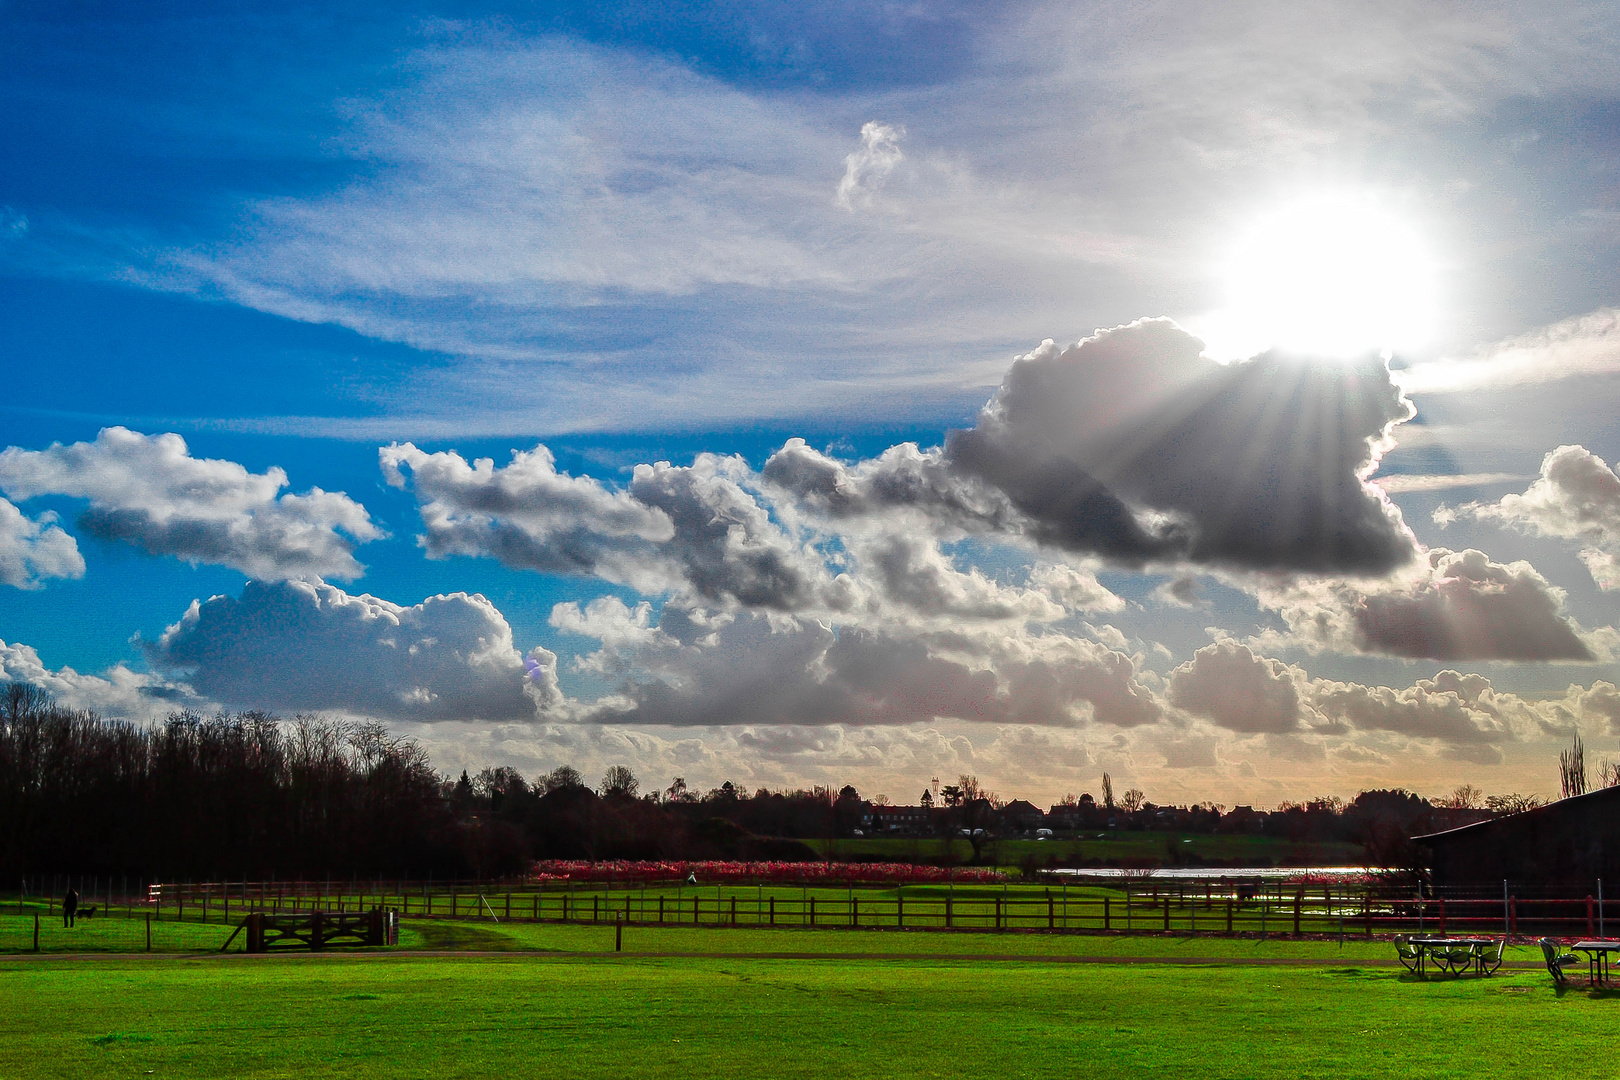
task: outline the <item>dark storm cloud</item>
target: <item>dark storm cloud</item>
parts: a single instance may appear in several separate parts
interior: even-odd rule
[[[1362,480],[1392,428],[1414,414],[1377,357],[1354,363],[1314,361],[1267,354],[1239,364],[1219,365],[1200,357],[1201,343],[1168,320],[1142,320],[1060,350],[1050,342],[1016,361],[972,430],[951,433],[945,454],[954,470],[1003,490],[1030,521],[1030,534],[1045,543],[1125,561],[1180,559],[1227,567],[1380,574],[1407,562],[1414,552],[1414,542],[1391,503]]]
[[[902,444],[871,460],[845,465],[793,439],[767,462],[762,475],[812,512],[843,521],[906,512],[924,515],[943,530],[1009,535],[1126,564],[1183,561],[1234,568],[1368,574],[1384,573],[1410,560],[1415,544],[1393,504],[1362,479],[1383,451],[1391,428],[1414,414],[1377,357],[1346,363],[1266,355],[1224,366],[1202,357],[1202,343],[1166,319],[1151,319],[1105,331],[1065,349],[1048,342],[1015,361],[973,428],[951,432],[942,451]]]

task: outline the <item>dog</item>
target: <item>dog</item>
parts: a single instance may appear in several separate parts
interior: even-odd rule
[[[79,918],[93,918],[97,911],[97,908],[94,904],[89,906],[81,907],[77,910],[76,915]]]

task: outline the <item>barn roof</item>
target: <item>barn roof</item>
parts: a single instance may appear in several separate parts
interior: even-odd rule
[[[1413,841],[1429,844],[1445,843],[1460,839],[1465,839],[1509,822],[1519,822],[1538,817],[1553,818],[1582,815],[1620,800],[1620,787],[1608,787],[1548,803],[1542,806],[1505,817],[1491,819],[1437,832],[1411,837]]]

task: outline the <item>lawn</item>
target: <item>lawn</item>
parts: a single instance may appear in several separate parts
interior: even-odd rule
[[[647,959],[613,954],[451,958],[351,954],[346,956],[19,958],[0,960],[0,1076],[23,1076],[682,1077],[1099,1077],[1611,1075],[1608,1052],[1620,998],[1581,990],[1557,993],[1544,971],[1503,971],[1491,979],[1416,980],[1399,971],[1346,963],[1312,967],[1101,965],[903,958],[882,960]],[[907,937],[777,932],[779,937]]]

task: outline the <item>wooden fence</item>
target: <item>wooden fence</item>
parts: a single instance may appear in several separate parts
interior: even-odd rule
[[[433,887],[422,883],[382,882],[333,887],[320,883],[212,883],[152,886],[145,906],[158,918],[231,921],[253,911],[275,916],[320,911],[342,915],[385,907],[409,918],[701,927],[763,927],[819,929],[895,929],[921,931],[1008,931],[1373,936],[1419,932],[1587,937],[1620,932],[1620,902],[1581,897],[1428,898],[1365,887],[1218,884],[1125,882],[1118,890],[1017,887],[1001,891],[984,887],[900,890],[666,885],[545,887],[496,891],[476,883]]]

